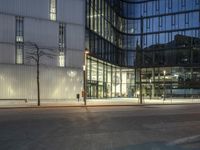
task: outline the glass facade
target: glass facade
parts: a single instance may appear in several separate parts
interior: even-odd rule
[[[96,62],[100,61],[114,65],[117,69],[112,69],[112,78],[117,77],[114,75],[119,73],[122,68],[126,68],[132,70],[134,77],[134,88],[132,96],[136,96],[137,90],[139,86],[139,81],[138,68],[142,68],[142,92],[144,96],[160,97],[164,94],[177,97],[183,97],[200,96],[200,29],[200,0],[86,0],[86,28],[87,32],[86,37],[86,46],[90,51],[90,56],[97,58]],[[113,94],[108,92],[102,97],[118,97],[117,93]],[[117,80],[111,80],[116,81],[114,85],[110,85],[112,91],[117,88]],[[163,71],[167,71],[165,77],[163,75]],[[99,81],[98,73],[95,81]],[[106,88],[102,88],[104,94],[107,89]],[[107,69],[105,74],[109,74],[109,69]],[[124,96],[122,91],[118,96]],[[122,83],[122,77],[118,80]],[[92,72],[92,70],[88,70],[88,72]],[[122,90],[122,84],[120,90]],[[96,97],[101,98],[97,95]]]
[[[88,57],[87,62],[87,84],[88,82],[87,89],[88,97],[93,98],[99,98],[120,97],[133,97],[134,95],[133,96],[135,89],[135,73],[134,69],[130,69],[117,66],[93,57]]]

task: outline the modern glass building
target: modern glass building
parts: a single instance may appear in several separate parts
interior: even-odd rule
[[[195,98],[200,97],[200,0],[0,0],[0,100],[9,99],[26,99],[34,102],[37,98],[36,63],[31,55],[37,48],[44,49],[53,54],[51,59],[43,51],[40,63],[40,86],[41,100],[49,101],[54,100],[66,101],[71,100],[76,100],[78,94],[83,94],[85,89],[88,98],[94,99],[123,97],[130,98],[141,96],[148,98],[173,97],[180,97]],[[90,51],[85,62],[84,51],[85,47]],[[87,82],[84,81],[86,76]],[[84,69],[87,69],[86,74]]]
[[[144,97],[186,97],[191,98],[200,96],[200,0],[86,0],[86,47],[89,49],[90,53],[87,59],[87,89],[89,98],[131,97],[137,97],[140,91]]]

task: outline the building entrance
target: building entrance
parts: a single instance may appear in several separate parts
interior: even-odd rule
[[[96,98],[97,96],[97,84],[95,83],[92,83],[88,84],[88,97],[92,98]]]

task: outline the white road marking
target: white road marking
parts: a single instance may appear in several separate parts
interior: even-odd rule
[[[200,135],[193,135],[195,136],[186,137],[178,139],[168,143],[167,145],[174,146],[175,145],[186,144],[184,143],[194,142],[200,140]]]

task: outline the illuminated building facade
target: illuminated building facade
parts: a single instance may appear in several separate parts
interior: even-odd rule
[[[76,99],[76,95],[83,91],[83,77],[84,49],[87,48],[90,52],[87,58],[85,69],[87,67],[87,98],[137,97],[139,92],[142,92],[143,97],[153,97],[155,98],[164,96],[169,97],[199,97],[200,91],[200,0],[0,0],[0,7],[0,99],[20,99],[37,100],[36,69],[34,61],[28,57],[32,49],[37,48],[30,45],[30,43],[37,44],[38,47],[49,50],[53,53],[51,58],[45,56],[41,58],[40,64],[41,100],[67,100]]]
[[[29,101],[33,101],[37,99],[36,69],[34,60],[29,57],[32,52],[37,48],[31,44],[36,44],[41,49],[45,49],[51,56],[50,58],[42,52],[40,61],[40,86],[41,102],[50,100],[54,101],[65,100],[71,100],[76,99],[76,94],[81,93],[83,84],[82,75],[83,56],[85,37],[85,0],[1,0],[0,3],[0,99],[26,99]]]
[[[90,51],[90,55],[88,58],[88,71],[87,75],[88,84],[87,89],[88,93],[88,97],[93,98],[126,97],[136,97],[139,90],[140,82],[142,87],[142,95],[145,97],[199,97],[200,95],[200,0],[86,0],[86,46]]]

